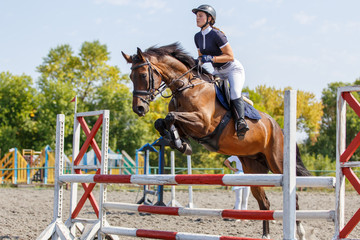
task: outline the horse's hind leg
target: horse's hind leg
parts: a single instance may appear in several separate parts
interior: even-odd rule
[[[305,230],[302,224],[301,225],[301,221],[296,221],[297,231],[298,237],[299,235],[299,240],[306,240],[305,235],[305,233],[306,235]],[[297,193],[296,196],[296,210],[299,210],[298,197]]]
[[[267,156],[268,162],[270,166],[271,171],[274,173],[279,173],[277,174],[283,173],[283,169],[282,167],[283,161],[276,161],[281,153],[278,151],[273,151],[269,154]],[[297,150],[296,154],[297,158],[297,164],[296,168],[297,176],[307,176],[311,175],[308,171],[303,164],[301,159],[300,154],[298,147],[295,149]],[[300,240],[306,240],[305,235],[306,235],[305,230],[303,226],[300,221],[296,221],[297,232],[298,238]],[[297,193],[296,196],[296,210],[299,210],[298,197]]]
[[[244,172],[250,174],[250,173],[255,174],[263,174],[268,173],[269,169],[267,163],[266,165],[266,160],[263,154],[258,154],[258,155],[251,157],[238,157],[241,161],[243,166]],[[252,195],[254,196],[258,203],[260,211],[261,210],[269,210],[270,208],[270,202],[267,197],[263,187],[252,186],[251,189]],[[263,234],[262,238],[267,239],[271,238],[270,237],[269,233],[270,235],[269,221],[264,219],[263,224]]]
[[[252,185],[251,190],[253,195],[257,201],[259,206],[259,209],[262,210],[269,210],[270,208],[270,203],[267,197],[263,188],[264,187],[253,187]],[[270,239],[269,232],[270,234],[269,221],[265,220],[263,222],[263,234],[262,238],[265,239]]]

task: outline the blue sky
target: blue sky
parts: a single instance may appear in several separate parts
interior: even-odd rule
[[[35,81],[39,75],[36,70],[51,49],[63,44],[69,44],[77,54],[83,42],[97,40],[107,45],[111,58],[110,64],[118,66],[122,73],[129,73],[129,66],[122,57],[121,50],[130,55],[135,53],[137,46],[144,50],[153,45],[161,46],[175,42],[180,42],[187,52],[195,58],[197,53],[192,37],[199,29],[196,25],[195,16],[190,10],[204,3],[212,5],[217,11],[217,27],[224,31],[234,51],[235,57],[243,63],[246,73],[245,86],[252,88],[262,84],[278,88],[291,87],[295,89],[314,93],[319,99],[323,89],[332,81],[352,82],[360,77],[360,18],[359,13],[360,1],[356,0],[337,1],[333,0],[252,0],[192,1],[188,0],[176,1],[154,0],[92,0],[60,1],[36,0],[32,1],[22,0],[1,0],[0,5],[1,12],[0,17],[0,72],[5,71],[18,75],[24,73],[32,76]]]

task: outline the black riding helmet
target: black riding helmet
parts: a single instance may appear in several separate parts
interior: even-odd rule
[[[215,23],[216,17],[216,13],[215,9],[211,6],[206,4],[202,5],[201,5],[197,8],[192,9],[192,12],[195,14],[199,11],[205,12],[206,14],[211,16],[213,20],[212,19],[211,25],[214,25]],[[209,22],[207,21],[205,25],[203,27]]]

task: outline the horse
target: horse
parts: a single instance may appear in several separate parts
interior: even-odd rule
[[[265,174],[270,171],[276,174],[283,174],[283,152],[284,136],[282,130],[276,121],[269,115],[259,111],[261,118],[256,120],[245,118],[250,129],[244,137],[239,139],[235,132],[234,123],[230,113],[217,99],[215,86],[212,75],[197,64],[195,59],[185,52],[178,42],[160,47],[151,47],[144,51],[137,47],[137,53],[133,55],[122,54],[125,59],[131,66],[130,78],[133,84],[133,98],[132,107],[134,112],[140,117],[145,115],[149,110],[150,103],[159,95],[163,96],[163,92],[166,88],[170,88],[172,98],[168,107],[168,113],[164,119],[155,120],[155,127],[159,133],[171,142],[171,146],[186,154],[191,154],[190,138],[195,139],[209,149],[222,154],[238,156],[243,166],[244,172],[248,174]],[[252,186],[251,191],[258,203],[260,210],[269,210],[271,205],[262,186]],[[298,176],[307,176],[311,175],[302,162],[298,148],[297,149],[296,172]],[[269,238],[269,221],[263,220],[263,238]],[[305,233],[300,221],[297,221],[297,232],[301,240],[305,238]],[[299,209],[298,200],[295,207]],[[228,123],[224,125],[226,117]]]

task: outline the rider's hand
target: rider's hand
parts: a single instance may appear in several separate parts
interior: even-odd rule
[[[201,58],[197,59],[193,59],[195,60],[195,65],[196,65],[199,66],[197,65],[201,66],[202,65]]]
[[[202,55],[201,58],[201,62],[205,63],[212,62],[213,62],[213,56],[209,55]]]

